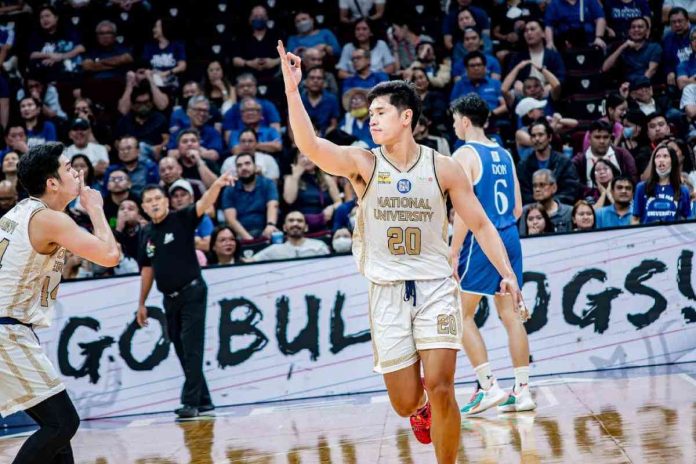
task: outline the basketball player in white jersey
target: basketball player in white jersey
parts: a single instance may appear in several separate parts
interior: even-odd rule
[[[411,85],[403,81],[386,82],[375,87],[369,92],[370,129],[373,141],[381,146],[373,151],[355,147],[342,147],[316,136],[298,90],[301,79],[301,61],[279,42],[278,49],[281,60],[289,111],[289,120],[298,149],[326,172],[348,178],[359,197],[359,209],[354,236],[354,254],[360,270],[369,280],[369,307],[375,371],[383,375],[392,406],[401,417],[409,417],[417,439],[422,443],[433,442],[438,463],[455,463],[459,444],[461,419],[454,393],[454,377],[457,351],[461,349],[461,314],[456,283],[452,277],[447,240],[446,195],[450,196],[458,214],[463,217],[502,276],[501,291],[510,294],[515,303],[521,298],[514,274],[499,236],[475,197],[470,183],[456,162],[416,143],[412,132],[420,113],[420,101]],[[421,364],[425,381],[421,382]]]
[[[533,410],[536,405],[530,393],[528,384],[529,370],[529,346],[527,334],[523,322],[529,315],[522,301],[519,308],[512,305],[510,298],[496,293],[499,285],[496,269],[467,228],[467,224],[459,216],[455,216],[454,231],[451,248],[455,272],[458,276],[463,310],[463,324],[462,343],[477,376],[477,388],[469,403],[465,404],[461,411],[464,415],[476,414],[498,404],[500,412],[515,412]],[[488,217],[497,229],[505,246],[519,286],[523,283],[522,250],[516,222],[522,214],[522,200],[514,162],[509,152],[485,136],[484,130],[490,111],[485,101],[474,92],[455,101],[452,106],[455,132],[459,138],[467,142],[452,155],[473,183],[474,191]],[[475,313],[481,299],[485,295],[492,296],[499,315],[508,334],[510,352],[514,368],[515,382],[512,392],[508,395],[498,385],[490,366],[485,345],[474,319]]]
[[[73,169],[61,143],[51,143],[34,147],[21,157],[18,166],[18,180],[31,197],[21,201],[0,219],[0,415],[5,416],[23,410],[36,421],[40,428],[24,442],[13,463],[74,463],[70,440],[79,426],[79,418],[61,380],[40,346],[33,328],[50,326],[66,250],[105,267],[118,265],[120,255],[116,242],[103,212],[103,201],[100,193],[84,185],[83,173]],[[64,211],[68,204],[78,196],[93,225],[94,235],[79,227]]]

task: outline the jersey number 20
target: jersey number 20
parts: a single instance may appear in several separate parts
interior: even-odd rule
[[[388,242],[388,246],[392,255],[419,255],[421,251],[421,231],[419,228],[411,227],[405,229],[398,227],[391,227],[387,230]]]

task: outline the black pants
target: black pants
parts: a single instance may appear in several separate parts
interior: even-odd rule
[[[182,389],[181,398],[181,404],[195,407],[212,404],[211,398],[203,372],[204,341],[207,303],[207,285],[200,278],[198,284],[182,290],[176,297],[164,296],[164,305],[167,321],[167,332],[182,366],[185,376],[185,381]]]
[[[73,464],[74,460],[70,441],[78,429],[80,420],[75,408],[66,391],[65,390],[24,411],[41,427],[28,438],[18,452],[13,464]]]

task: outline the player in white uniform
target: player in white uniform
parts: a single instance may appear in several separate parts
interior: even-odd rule
[[[100,193],[84,185],[83,174],[73,170],[60,142],[35,146],[19,160],[18,179],[30,196],[20,202],[0,219],[0,415],[5,416],[23,410],[35,420],[40,428],[26,440],[13,463],[74,463],[70,441],[79,426],[79,418],[62,382],[39,344],[32,328],[49,326],[64,263],[66,249],[100,265],[110,267],[118,264],[121,255],[103,212],[103,201]],[[68,204],[78,196],[94,227],[94,235],[79,227],[64,211]]]
[[[289,111],[289,120],[298,149],[327,173],[348,177],[359,198],[359,214],[356,226],[354,251],[360,269],[369,280],[369,310],[376,372],[382,373],[392,406],[400,416],[409,417],[417,439],[423,443],[433,442],[438,463],[455,463],[459,444],[461,419],[454,393],[454,375],[461,328],[457,286],[452,277],[447,240],[445,199],[448,194],[458,214],[462,216],[502,277],[501,292],[510,293],[516,304],[521,297],[514,274],[499,236],[474,195],[471,184],[458,163],[416,143],[413,137],[413,130],[420,113],[420,101],[411,85],[403,81],[386,82],[375,87],[369,92],[370,130],[374,141],[382,146],[372,152],[358,147],[342,147],[316,136],[298,90],[301,79],[301,60],[278,43],[278,50],[281,60]],[[421,364],[425,378],[421,382]]]

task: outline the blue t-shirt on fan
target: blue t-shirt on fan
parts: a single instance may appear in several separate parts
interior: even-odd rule
[[[176,67],[178,61],[185,61],[186,57],[184,45],[181,42],[175,41],[169,43],[164,49],[160,48],[158,44],[153,42],[147,43],[144,48],[143,55],[143,61],[147,62],[153,70],[160,71],[168,71]]]
[[[633,205],[633,216],[640,218],[640,224],[646,224],[656,222],[672,222],[683,219],[687,219],[691,217],[690,195],[687,187],[683,185],[680,186],[680,193],[678,202],[674,199],[675,192],[671,185],[656,185],[654,194],[649,197],[647,195],[645,182],[640,182],[636,188]]]

